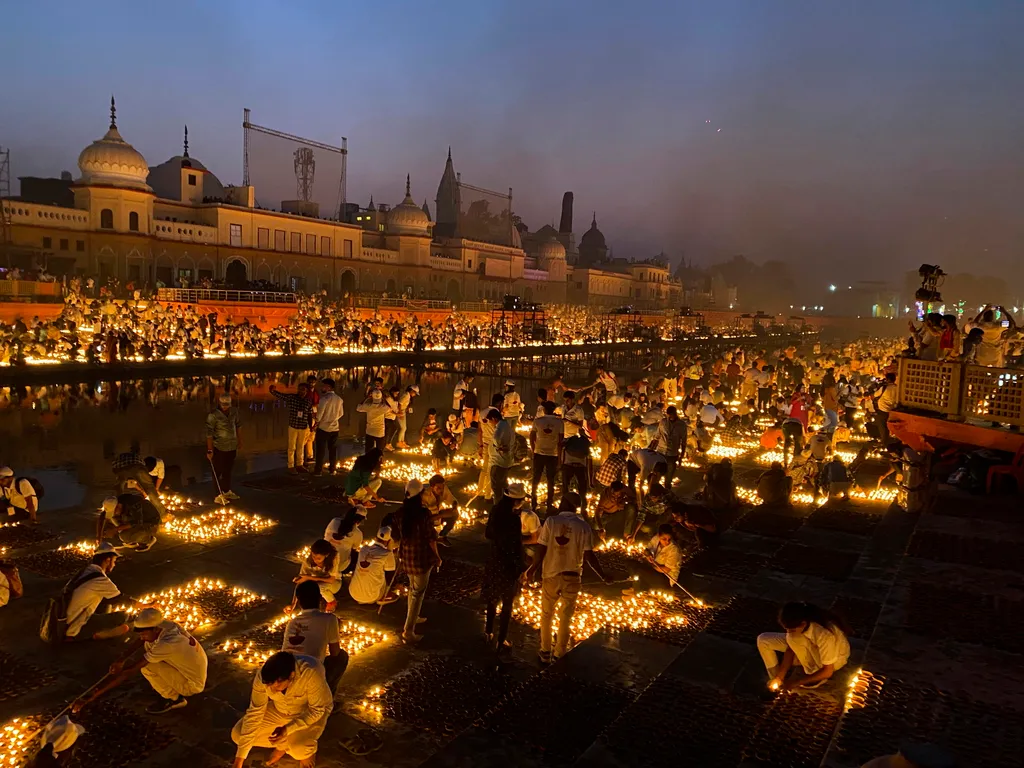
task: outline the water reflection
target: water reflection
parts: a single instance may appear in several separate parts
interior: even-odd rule
[[[282,390],[292,390],[309,375],[334,378],[346,409],[341,422],[341,442],[354,452],[363,432],[363,416],[355,411],[368,382],[380,375],[388,386],[417,384],[422,391],[409,418],[409,432],[415,436],[428,409],[434,408],[442,415],[448,412],[459,372],[439,365],[416,368],[358,367],[321,371],[269,372],[0,388],[0,436],[6,449],[0,449],[0,463],[10,464],[19,475],[32,475],[43,481],[46,491],[42,509],[56,509],[97,499],[109,491],[112,479],[110,462],[118,453],[129,450],[165,459],[170,487],[180,487],[209,479],[209,468],[205,458],[205,419],[221,392],[231,390],[243,415],[243,452],[239,455],[236,472],[245,473],[283,467],[287,425],[287,408],[268,393],[272,383]],[[508,376],[519,382],[524,402],[531,408],[536,390],[558,376],[571,385],[592,381],[592,359],[588,357],[468,364],[458,370],[474,367],[481,375],[475,380],[481,402],[486,404]],[[623,356],[612,361],[622,373],[642,367],[642,359]]]

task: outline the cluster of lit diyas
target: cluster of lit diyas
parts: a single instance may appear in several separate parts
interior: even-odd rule
[[[207,542],[212,540],[230,537],[234,535],[263,532],[277,524],[275,520],[226,508],[219,509],[188,518],[180,517],[169,521],[164,524],[163,530],[192,542]]]
[[[383,716],[383,707],[381,700],[385,691],[382,687],[376,686],[367,692],[366,697],[360,701],[360,706],[363,711],[369,714],[373,714],[379,718]]]
[[[629,543],[622,539],[614,538],[610,538],[603,541],[595,547],[595,551],[602,552],[613,552],[622,554],[633,558],[642,559],[646,559],[646,549],[644,545],[640,543]]]
[[[13,768],[23,765],[33,750],[34,736],[38,733],[39,725],[31,719],[15,718],[0,729],[0,767],[5,768]]]
[[[202,506],[203,502],[183,495],[171,492],[161,492],[159,495],[160,499],[167,511],[175,515],[197,511],[198,508]]]
[[[283,646],[285,627],[294,615],[285,614],[277,617],[272,621],[245,634],[236,639],[230,639],[221,644],[220,649],[232,656],[234,660],[242,664],[252,666],[262,665],[269,657],[280,650]],[[341,621],[339,625],[340,646],[350,656],[390,639],[388,634],[363,624],[351,621]]]
[[[165,619],[173,621],[190,631],[207,628],[220,621],[236,617],[247,610],[269,602],[268,598],[241,587],[228,585],[219,579],[198,578],[182,586],[169,588],[160,592],[140,597],[134,606],[126,605],[114,609],[132,614],[147,606],[159,608]]]
[[[857,669],[852,676],[849,683],[844,705],[844,711],[854,708],[862,708],[865,704],[866,697],[872,685],[877,679],[869,673],[865,673],[863,669]]]
[[[630,595],[624,595],[620,600],[604,598],[585,592],[580,593],[570,627],[571,638],[578,643],[604,627],[616,630],[646,630],[662,626],[672,627],[687,623],[688,618],[670,609],[673,603],[677,604],[681,601],[671,592],[652,590]],[[521,592],[516,601],[513,615],[516,620],[539,629],[541,622],[542,593],[538,587],[528,587]],[[706,607],[702,600],[694,600],[689,604],[697,609]],[[553,618],[553,631],[558,629],[557,611]]]

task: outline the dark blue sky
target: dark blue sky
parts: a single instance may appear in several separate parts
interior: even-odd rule
[[[1019,262],[1024,233],[1024,2],[930,0],[635,2],[350,2],[36,2],[5,5],[4,95],[0,118],[0,144],[11,146],[14,175],[51,174],[74,168],[78,151],[105,131],[109,93],[117,94],[121,132],[155,165],[180,151],[182,124],[189,123],[192,152],[228,184],[241,180],[241,111],[248,105],[256,122],[330,143],[349,137],[349,200],[399,202],[408,171],[416,199],[433,198],[449,144],[465,181],[499,190],[514,187],[517,211],[533,229],[556,220],[562,191],[575,191],[577,232],[584,230],[593,209],[616,255],[643,257],[659,251],[705,263],[734,254],[792,260],[814,281],[894,276],[925,261],[996,274]]]

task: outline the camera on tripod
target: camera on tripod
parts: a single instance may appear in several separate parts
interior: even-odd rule
[[[921,287],[915,293],[915,299],[924,302],[943,302],[941,294],[938,289],[942,282],[946,274],[939,266],[935,265],[922,264],[919,269],[919,274],[922,279]]]

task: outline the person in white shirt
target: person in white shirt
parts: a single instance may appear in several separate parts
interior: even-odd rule
[[[332,519],[325,529],[324,539],[331,544],[337,551],[342,573],[350,573],[354,569],[356,556],[362,544],[363,536],[360,526],[368,514],[364,506],[357,504],[348,510],[344,517],[337,517]]]
[[[313,657],[323,665],[326,680],[333,696],[348,664],[348,654],[340,646],[339,620],[334,614],[320,610],[321,598],[319,590],[313,582],[305,582],[296,586],[295,595],[301,610],[286,625],[281,650],[302,656]]]
[[[599,366],[596,370],[596,380],[595,384],[600,384],[604,386],[606,397],[616,394],[618,390],[617,380],[615,374]]]
[[[564,421],[555,415],[555,404],[547,400],[542,406],[544,414],[534,420],[530,434],[530,444],[533,452],[532,471],[532,487],[531,498],[533,507],[537,508],[537,488],[542,475],[546,475],[547,485],[547,496],[546,507],[550,510],[554,508],[555,485],[558,468],[558,460],[564,444]]]
[[[317,583],[323,598],[327,604],[328,611],[333,612],[336,606],[337,594],[341,590],[342,581],[340,573],[341,562],[338,554],[333,545],[322,539],[314,542],[310,548],[310,553],[300,566],[300,574],[294,578],[293,582],[297,585],[309,581]],[[292,608],[297,604],[294,598]]]
[[[315,449],[314,475],[321,475],[325,457],[328,459],[328,472],[332,473],[336,470],[337,446],[337,439],[340,428],[339,420],[344,416],[343,400],[335,393],[335,381],[330,378],[324,378],[321,383],[321,394],[319,402],[316,407],[316,415],[317,421],[314,441]]]
[[[23,595],[23,588],[18,567],[13,563],[0,560],[0,607],[7,605],[12,597],[19,598]]]
[[[587,562],[604,582],[607,578],[593,551],[594,536],[590,525],[576,513],[581,504],[579,494],[571,492],[563,495],[558,514],[547,518],[541,528],[533,561],[527,573],[527,581],[533,581],[539,569],[542,576],[542,609],[540,633],[540,662],[547,665],[567,652],[571,623],[581,586],[583,563]],[[559,613],[559,627],[557,639],[552,650],[552,621],[557,605]]]
[[[358,603],[362,605],[393,601],[388,598],[388,588],[393,574],[396,569],[396,558],[392,547],[391,530],[390,526],[382,526],[378,531],[375,539],[364,544],[359,551],[357,565],[349,584],[349,595]]]
[[[384,451],[386,447],[385,434],[387,417],[392,411],[390,406],[383,401],[382,393],[378,390],[373,390],[365,401],[357,406],[357,411],[366,414],[365,441],[365,453],[375,448]]]
[[[434,526],[442,525],[438,537],[438,542],[446,546],[450,545],[447,538],[453,529],[459,518],[458,504],[450,489],[446,486],[445,477],[440,474],[435,474],[429,480],[422,494],[423,506],[427,508],[431,515]]]
[[[407,423],[408,415],[412,410],[411,403],[419,394],[421,389],[416,385],[412,385],[407,387],[404,393],[400,395],[397,401],[397,410],[396,414],[397,430],[395,437],[395,447],[399,449],[406,449],[410,447],[405,440],[408,425]]]
[[[515,390],[515,383],[511,380],[505,380],[505,392],[502,407],[502,416],[508,422],[514,431],[518,425],[523,407],[519,394]]]
[[[0,522],[12,522],[28,520],[34,523],[37,519],[38,501],[36,490],[28,478],[15,478],[14,471],[9,467],[0,467]]]
[[[659,527],[657,535],[652,538],[647,548],[647,552],[655,569],[664,574],[673,582],[678,580],[683,560],[683,552],[675,540],[672,525],[664,524]]]
[[[576,393],[573,391],[566,391],[563,396],[563,404],[560,410],[560,414],[564,422],[564,438],[568,438],[577,435],[585,420],[585,413],[582,407],[577,404],[576,399]]]
[[[145,710],[152,714],[162,714],[187,705],[187,697],[201,693],[205,688],[207,677],[207,656],[200,643],[178,624],[164,618],[160,610],[146,607],[134,618],[133,627],[137,637],[120,659],[110,665],[108,681],[89,695],[74,702],[71,712],[77,712],[109,691],[119,686],[139,671],[162,699]],[[144,651],[139,659],[133,662],[133,658],[140,650]]]
[[[104,542],[95,550],[91,564],[69,581],[64,590],[70,594],[67,612],[68,625],[65,638],[72,640],[80,636],[84,639],[106,639],[122,636],[129,631],[125,612],[110,613],[112,599],[120,596],[120,591],[109,577],[117,562],[118,554],[110,544]]]
[[[254,678],[248,710],[232,729],[231,737],[237,747],[233,768],[242,768],[253,747],[272,748],[272,753],[263,765],[274,765],[287,755],[299,763],[300,768],[314,768],[318,743],[333,707],[333,695],[326,681],[323,667],[315,658],[282,651],[269,657]]]
[[[462,407],[462,402],[466,392],[476,392],[472,385],[475,378],[475,372],[469,371],[456,383],[453,393],[453,398],[452,411],[461,411]]]
[[[515,432],[509,421],[502,418],[496,409],[491,409],[486,417],[493,427],[493,434],[488,449],[488,461],[490,468],[490,482],[492,495],[496,504],[503,497],[507,484],[508,470],[515,464],[514,450]]]
[[[161,489],[165,480],[166,472],[165,463],[163,459],[157,457],[149,456],[144,459],[145,466],[148,473],[153,479],[154,488],[159,492]]]
[[[885,375],[884,383],[875,401],[874,422],[880,439],[883,445],[889,442],[890,436],[888,425],[890,413],[896,409],[899,403],[898,390],[895,372],[890,372]]]
[[[847,635],[850,631],[843,619],[833,612],[805,602],[788,602],[779,611],[778,621],[785,633],[773,632],[763,633],[757,637],[757,646],[767,669],[770,688],[774,690],[792,690],[799,687],[815,688],[823,684],[848,662],[850,647]],[[787,678],[795,662],[802,668],[803,674]],[[785,652],[780,663],[777,653]]]
[[[708,403],[703,406],[700,412],[699,417],[700,421],[707,427],[717,427],[722,423],[723,419],[720,411],[714,404]]]

